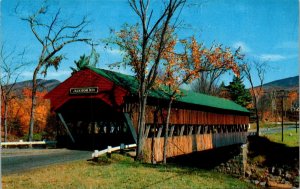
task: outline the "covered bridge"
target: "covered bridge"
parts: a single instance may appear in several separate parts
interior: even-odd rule
[[[68,144],[74,147],[82,147],[92,149],[99,149],[111,145],[113,146],[122,143],[135,143],[137,135],[138,103],[137,92],[138,84],[136,79],[132,76],[127,75],[107,70],[90,67],[89,67],[75,73],[45,96],[51,100],[51,110],[56,112],[61,121],[58,130],[58,140],[59,144]],[[249,120],[249,114],[248,110],[229,100],[188,91],[183,91],[184,95],[173,103],[171,112],[170,121],[167,157],[171,157],[198,151],[210,149],[245,142]],[[164,128],[166,118],[168,101],[164,93],[157,90],[152,90],[149,95],[146,110],[146,127],[145,131],[146,141],[144,147],[145,154],[148,160],[162,161]]]

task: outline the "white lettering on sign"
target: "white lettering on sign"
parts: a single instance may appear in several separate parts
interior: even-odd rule
[[[94,94],[98,94],[99,90],[98,92],[98,87],[84,87],[82,88],[70,88],[70,92],[69,90],[70,95],[83,95]]]

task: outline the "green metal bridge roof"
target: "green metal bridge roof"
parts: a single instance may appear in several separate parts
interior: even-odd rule
[[[245,108],[234,102],[226,99],[208,95],[194,92],[186,90],[180,90],[183,92],[183,96],[177,99],[175,101],[191,104],[205,106],[210,107],[227,110],[237,111],[242,112],[249,113],[249,111]],[[119,85],[123,87],[133,94],[137,94],[138,88],[138,82],[136,78],[132,76],[112,71],[87,66],[87,68],[106,78]],[[164,92],[157,90],[152,90],[149,92],[149,96],[152,97],[160,99],[168,99],[168,97]]]

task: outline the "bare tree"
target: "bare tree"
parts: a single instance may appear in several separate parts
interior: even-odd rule
[[[270,101],[271,112],[271,116],[272,118],[277,117],[276,111],[277,113],[276,98],[276,94],[275,90],[276,91],[275,89],[271,89],[269,93],[270,93],[270,99],[271,103]]]
[[[264,94],[262,94],[258,101],[258,112],[260,112],[260,121],[264,121],[265,117],[265,112],[269,110],[267,109],[272,106],[271,104],[272,102],[271,95],[267,93],[264,90]]]
[[[149,91],[153,86],[157,77],[157,72],[161,60],[162,54],[169,39],[168,31],[174,31],[178,16],[174,19],[176,11],[184,6],[186,0],[169,0],[164,3],[164,7],[161,13],[157,15],[156,20],[154,14],[159,11],[150,10],[150,0],[129,0],[129,4],[138,17],[140,22],[141,32],[137,32],[137,36],[133,36],[133,40],[137,38],[139,42],[136,47],[131,44],[136,44],[135,41],[131,41],[127,36],[119,36],[123,39],[123,43],[118,44],[130,59],[129,64],[133,69],[139,82],[139,87],[138,91],[139,103],[138,126],[137,153],[137,159],[140,160],[143,158],[143,147],[145,124],[145,109],[147,101],[147,98]]]
[[[83,36],[88,33],[87,26],[89,23],[86,17],[84,17],[76,23],[69,23],[61,18],[61,9],[56,10],[54,15],[48,13],[49,7],[44,3],[36,12],[28,16],[20,18],[24,21],[27,22],[31,31],[41,46],[41,52],[39,56],[38,61],[34,69],[32,81],[32,103],[30,116],[29,135],[29,141],[32,141],[33,137],[33,133],[34,123],[35,117],[34,112],[36,105],[37,79],[38,74],[43,74],[45,77],[49,67],[53,67],[57,70],[59,65],[64,57],[63,55],[58,53],[67,45],[77,42],[83,42],[87,43],[91,41],[91,40]]]
[[[265,76],[267,66],[266,62],[253,61],[253,62],[246,63],[242,65],[242,69],[246,79],[249,81],[251,88],[251,93],[252,95],[254,108],[256,120],[256,124],[257,128],[256,135],[259,136],[259,115],[258,110],[259,104],[258,106],[259,99],[261,96],[263,92],[263,87]],[[254,75],[258,77],[259,81],[259,85],[255,87],[253,79]]]
[[[6,52],[4,45],[5,44],[2,44],[0,52],[0,71],[2,74],[0,79],[1,91],[1,98],[4,106],[3,110],[4,115],[3,119],[4,129],[4,142],[8,141],[7,140],[8,132],[8,116],[9,106],[8,106],[11,100],[17,97],[14,93],[15,89],[14,87],[18,79],[23,67],[28,64],[23,62],[23,57],[25,53],[25,49],[20,53],[16,53],[15,49],[10,52]]]
[[[200,79],[199,77],[193,85],[192,84],[192,89],[196,92],[201,92],[199,93],[207,94],[211,95],[216,96],[219,94],[220,90],[218,83],[221,75],[222,75],[227,71],[224,69],[219,69],[221,70],[214,69],[211,71],[206,71],[200,74]]]

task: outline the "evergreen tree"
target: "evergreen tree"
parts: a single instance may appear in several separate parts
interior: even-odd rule
[[[70,67],[71,71],[72,69],[72,74],[76,73],[77,72],[86,68],[86,66],[89,66],[96,67],[97,64],[99,60],[99,55],[100,57],[99,52],[98,54],[94,48],[93,46],[92,49],[90,56],[89,54],[89,56],[85,56],[85,54],[81,56],[80,57],[78,61],[74,61],[74,65],[75,63],[76,67]]]
[[[246,107],[251,103],[252,99],[251,95],[249,91],[250,90],[245,89],[245,84],[244,86],[243,82],[242,78],[241,78],[234,76],[234,77],[231,83],[225,88],[227,89],[231,99],[232,100],[238,104],[244,107]]]
[[[226,89],[226,85],[225,85],[224,81],[222,81],[218,88],[219,88],[220,92],[221,91],[225,89]]]

